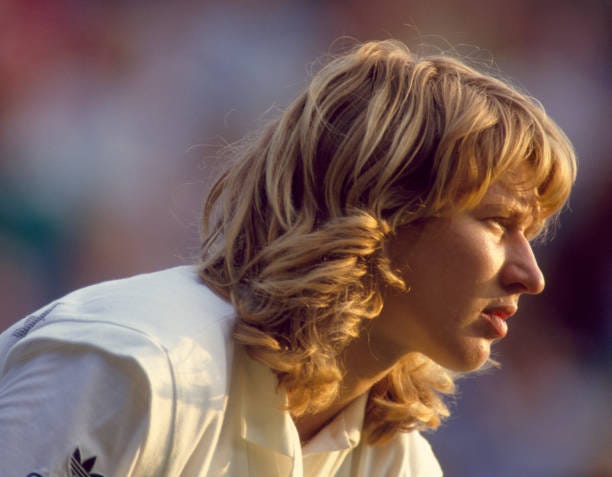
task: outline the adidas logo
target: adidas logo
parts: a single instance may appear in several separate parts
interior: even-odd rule
[[[104,477],[103,475],[96,473],[91,472],[95,464],[97,457],[95,456],[90,457],[83,461],[82,460],[80,449],[77,447],[73,453],[69,460],[69,465],[70,473],[71,477]]]

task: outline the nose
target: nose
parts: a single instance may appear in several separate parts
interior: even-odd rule
[[[545,289],[545,280],[542,272],[539,267],[531,245],[521,233],[509,244],[509,248],[504,267],[501,274],[502,285],[512,293],[516,293],[539,294]]]

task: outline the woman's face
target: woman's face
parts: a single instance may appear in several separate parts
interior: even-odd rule
[[[458,371],[476,370],[488,359],[492,342],[505,336],[507,332],[506,320],[517,311],[519,298],[523,293],[538,294],[544,289],[544,280],[527,237],[532,218],[527,198],[509,190],[500,182],[490,187],[481,203],[473,209],[455,213],[449,217],[431,219],[423,224],[402,227],[389,242],[389,254],[394,268],[404,279],[409,290],[402,292],[389,288],[385,290],[384,307],[381,315],[372,321],[368,337],[378,350],[392,353],[421,352],[443,366]]]

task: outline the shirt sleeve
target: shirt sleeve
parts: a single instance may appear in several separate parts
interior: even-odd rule
[[[149,431],[150,393],[146,375],[135,361],[110,354],[92,347],[67,343],[38,343],[34,342],[20,350],[16,359],[11,359],[0,380],[0,475],[8,477],[84,476],[99,477],[142,475],[135,468],[150,468],[138,465],[140,444]]]

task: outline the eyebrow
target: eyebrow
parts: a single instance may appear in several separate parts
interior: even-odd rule
[[[509,218],[518,222],[524,226],[526,230],[532,229],[533,227],[540,228],[542,223],[543,223],[537,202],[533,202],[526,200],[522,200],[514,197],[512,198],[501,198],[493,199],[489,202],[481,203],[480,207],[485,210],[490,208],[493,209],[503,209],[504,213],[508,214]]]
[[[486,200],[480,203],[476,208],[502,208],[509,211],[513,214],[520,215],[528,215],[530,211],[537,208],[525,200],[521,200],[514,198],[509,199],[505,198],[491,198],[493,199]]]

